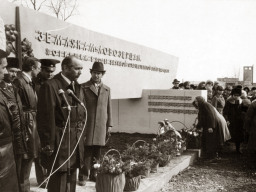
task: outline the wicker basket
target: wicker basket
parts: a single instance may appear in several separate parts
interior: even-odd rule
[[[141,178],[140,174],[139,176],[130,178],[131,177],[126,177],[125,180],[126,180],[125,184],[124,191],[136,191],[139,187],[141,179]]]
[[[153,173],[157,173],[158,172],[159,164],[160,163],[155,163],[157,164],[153,164],[151,167],[151,171],[149,172]]]
[[[118,175],[108,174],[99,174],[97,175],[96,184],[96,192],[123,192],[125,184],[125,177],[124,173]]]
[[[97,174],[96,185],[96,192],[123,192],[124,187],[125,185],[125,175],[124,173],[118,174],[119,175],[113,174],[99,173]],[[103,157],[104,160],[104,158],[108,153],[112,152],[116,152],[119,156],[120,160],[121,158],[121,156],[118,150],[114,149],[109,149],[111,150],[107,151]]]
[[[144,140],[139,140],[135,141],[132,145],[132,147],[136,148],[136,144],[138,144],[140,142],[144,144],[148,143]]]

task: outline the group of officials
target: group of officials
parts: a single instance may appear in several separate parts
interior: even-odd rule
[[[106,136],[111,130],[112,125],[111,112],[111,103],[110,88],[103,84],[101,80],[105,73],[104,66],[101,62],[94,62],[90,70],[91,78],[86,82],[80,85],[77,80],[81,74],[83,67],[82,61],[74,56],[65,57],[61,63],[61,71],[58,75],[52,76],[55,70],[56,64],[60,63],[58,60],[48,59],[38,59],[30,57],[26,58],[22,61],[22,70],[18,76],[19,62],[17,58],[7,58],[6,51],[0,50],[0,159],[0,191],[26,192],[30,191],[30,185],[29,180],[32,164],[34,161],[38,185],[45,187],[48,177],[49,180],[47,188],[49,192],[56,192],[75,191],[77,170],[79,169],[79,185],[85,185],[86,180],[91,180],[95,181],[95,173],[93,167],[94,160],[99,160],[101,153],[101,147],[105,145]]]

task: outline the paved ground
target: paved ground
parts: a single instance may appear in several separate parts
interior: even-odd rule
[[[173,175],[177,175],[180,171],[182,171],[187,168],[190,164],[194,162],[197,156],[198,152],[199,151],[187,151],[181,156],[173,158],[169,164],[165,167],[160,167],[157,173],[153,173],[147,178],[142,179],[139,188],[136,192],[155,192],[161,189],[173,176]],[[31,191],[34,192],[45,192],[48,190],[44,189],[38,188],[36,183],[34,167],[33,167],[30,180],[31,182]],[[91,182],[87,182],[85,187],[82,187],[77,185],[77,192],[83,192],[81,191],[91,192],[95,192],[95,183]]]
[[[256,169],[252,167],[253,163],[249,160],[248,155],[244,149],[244,154],[239,155],[234,152],[234,145],[224,147],[224,152],[221,159],[217,161],[213,162],[209,162],[199,161],[171,179],[160,192],[196,192],[256,192]]]

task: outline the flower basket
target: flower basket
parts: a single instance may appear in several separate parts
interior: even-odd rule
[[[142,140],[138,140],[136,141],[132,144],[132,148],[134,148],[135,152],[135,160],[138,161],[144,161],[148,159],[149,151],[149,145],[146,141]],[[140,143],[144,144],[143,145],[135,146],[138,145]]]
[[[147,160],[149,153],[149,145],[146,141],[142,140],[137,140],[130,146],[128,145],[126,150],[123,151],[122,156],[122,160],[125,161],[129,161],[129,160],[138,162],[139,161],[143,161]],[[143,143],[143,145],[141,145],[135,146],[139,143]]]
[[[151,167],[151,171],[149,172],[153,173],[157,173],[158,172],[159,164],[160,163],[153,163]]]
[[[149,177],[151,169],[147,169],[145,170],[141,170],[140,173],[141,176],[143,177],[141,178],[145,178]]]
[[[169,164],[167,163],[169,163],[171,159],[171,155],[167,155],[163,154],[159,160],[159,167],[163,167],[167,165]]]
[[[123,169],[123,161],[122,163],[120,152],[114,149],[111,149],[105,153],[98,169],[98,172],[96,180],[96,192],[122,192],[124,188],[125,184],[125,175]],[[117,157],[113,155],[109,155],[107,154],[111,152],[113,152],[117,153]]]
[[[125,181],[126,179],[125,184],[124,191],[136,191],[139,187],[141,179],[141,176],[140,175],[135,177],[129,178],[131,177],[125,177]]]
[[[96,192],[123,192],[125,184],[125,177],[124,173],[122,173],[118,175],[108,174],[104,174],[100,173],[97,175],[96,184]]]

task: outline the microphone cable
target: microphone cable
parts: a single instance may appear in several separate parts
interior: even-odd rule
[[[55,173],[63,166],[67,163],[75,152],[84,132],[87,121],[87,110],[85,106],[83,105],[81,105],[83,108],[85,112],[85,122],[83,128],[76,144],[74,148],[74,149],[65,162],[64,162],[56,169],[52,172],[54,165],[56,161],[57,157],[60,147],[62,141],[65,134],[69,118],[70,118],[70,112],[72,111],[69,111],[68,117],[66,122],[62,137],[61,138],[60,144],[59,144],[53,164],[51,168],[51,171],[47,178],[39,185],[37,189],[39,190],[39,189],[42,185],[43,183],[47,182],[45,189],[47,188],[50,177]]]

